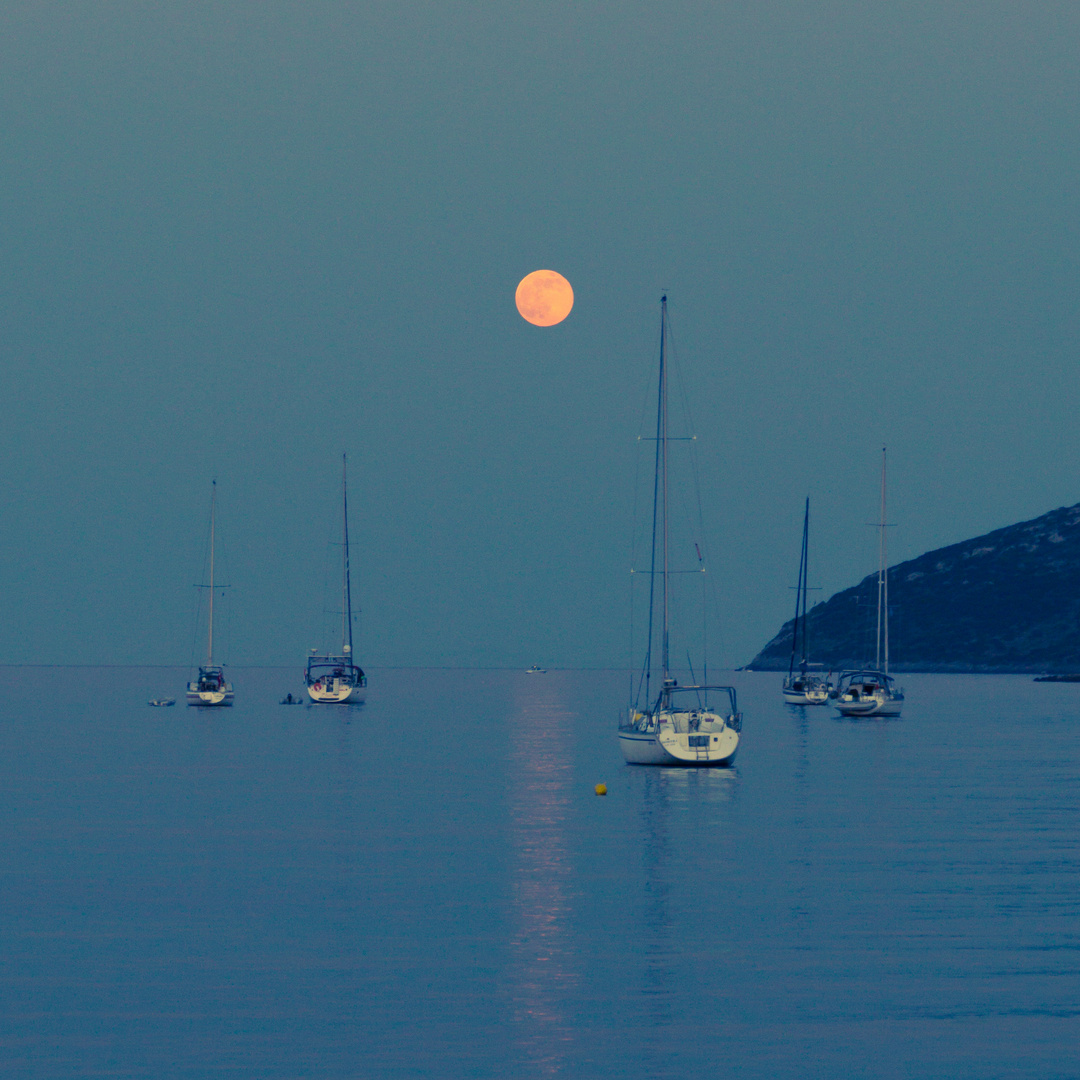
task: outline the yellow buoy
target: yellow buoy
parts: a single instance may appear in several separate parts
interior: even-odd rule
[[[595,794],[599,796],[603,796],[607,794],[607,789],[605,784],[600,783],[595,786]]]

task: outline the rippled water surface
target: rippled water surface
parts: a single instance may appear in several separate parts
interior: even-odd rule
[[[276,700],[299,685],[294,671],[236,670],[237,707],[220,711],[147,708],[147,698],[183,692],[184,670],[10,669],[0,670],[0,1072],[11,1077],[844,1077],[1074,1077],[1080,1074],[1080,685],[1038,685],[1023,677],[909,676],[902,720],[843,722],[831,710],[784,707],[777,675],[734,674],[746,723],[735,769],[695,771],[624,766],[614,735],[627,677],[611,672],[374,671],[364,707],[285,707]]]

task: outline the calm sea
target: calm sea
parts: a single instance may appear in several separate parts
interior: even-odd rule
[[[898,721],[841,721],[829,710],[784,707],[776,675],[735,673],[746,724],[736,768],[719,772],[625,767],[614,735],[628,680],[619,673],[374,670],[365,707],[281,707],[276,700],[300,684],[295,670],[236,670],[237,707],[221,711],[147,708],[148,697],[183,694],[182,669],[0,669],[0,1075],[7,1077],[271,1078],[508,1077],[1078,1077],[1080,1068],[1080,685],[1038,685],[1023,677],[908,676],[906,714]]]

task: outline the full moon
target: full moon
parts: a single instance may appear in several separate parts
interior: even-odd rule
[[[549,270],[537,270],[524,277],[516,288],[515,300],[518,311],[525,320],[537,326],[552,326],[564,320],[573,308],[574,296],[570,283],[559,273]]]

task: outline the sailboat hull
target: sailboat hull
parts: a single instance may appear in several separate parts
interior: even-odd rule
[[[664,721],[657,724],[643,714],[636,714],[635,723],[619,730],[619,743],[625,759],[630,764],[697,767],[702,766],[727,766],[733,761],[739,744],[739,733],[720,716],[714,713],[699,714],[678,712],[665,712],[660,714]]]
[[[626,762],[632,764],[655,765],[667,765],[676,764],[659,743],[656,735],[630,734],[619,732],[619,744]]]
[[[658,735],[620,733],[619,742],[625,761],[630,764],[653,765],[676,767],[721,767],[730,765],[736,756],[739,738],[732,731],[732,738],[724,741],[724,747],[704,751],[681,746],[672,742],[664,743]]]
[[[214,707],[232,706],[234,702],[234,691],[230,687],[221,691],[201,691],[189,688],[186,695],[186,701],[189,706]]]
[[[319,683],[307,686],[309,697],[314,703],[329,704],[350,704],[364,702],[366,694],[366,686],[355,686],[337,689],[332,688],[327,689],[325,684]]]
[[[841,715],[849,717],[900,717],[904,701],[886,700],[884,701],[842,703],[834,702],[835,706]]]
[[[828,691],[799,691],[783,689],[782,694],[785,703],[795,705],[826,705],[828,701]]]

